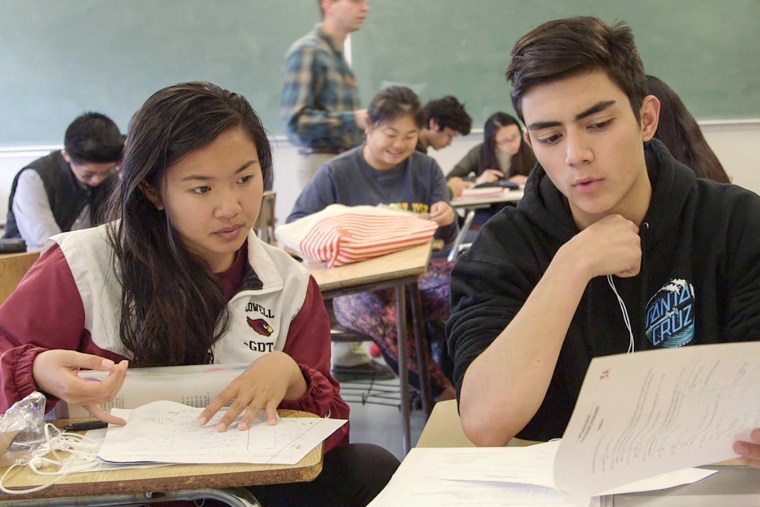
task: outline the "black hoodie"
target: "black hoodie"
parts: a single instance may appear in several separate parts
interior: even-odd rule
[[[760,196],[739,187],[696,178],[690,169],[674,160],[663,144],[654,139],[645,145],[646,164],[653,190],[651,201],[640,230],[642,251],[641,272],[633,278],[612,278],[630,317],[636,350],[760,339]],[[562,245],[578,232],[565,197],[558,191],[539,164],[532,171],[523,198],[516,208],[507,208],[488,222],[481,230],[471,248],[460,257],[451,277],[452,314],[447,323],[448,346],[455,361],[454,379],[458,394],[466,370],[474,359],[491,344],[520,309]],[[547,394],[539,410],[517,437],[534,440],[544,440],[561,437],[572,413],[587,367],[593,357],[627,352],[629,339],[619,304],[605,277],[596,277],[589,282],[568,330]]]

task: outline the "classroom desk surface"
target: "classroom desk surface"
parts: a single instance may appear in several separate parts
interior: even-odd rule
[[[407,453],[411,446],[410,406],[406,344],[408,339],[406,320],[406,292],[409,292],[409,304],[413,320],[412,326],[417,353],[417,359],[423,408],[426,414],[430,413],[432,406],[432,398],[429,378],[427,374],[425,352],[427,345],[424,337],[422,312],[417,280],[426,270],[430,258],[433,241],[420,245],[382,256],[334,268],[328,268],[322,265],[305,263],[311,274],[316,280],[325,299],[362,292],[391,288],[395,290],[397,315],[398,349],[398,361],[401,403],[403,450]]]
[[[475,446],[462,429],[456,400],[447,400],[436,403],[429,418],[424,427],[415,447],[435,448],[440,447],[471,447]],[[514,438],[506,445],[511,446],[519,446],[530,445],[537,442]]]
[[[504,188],[502,191],[478,196],[462,196],[451,199],[450,204],[456,208],[483,207],[490,206],[491,204],[509,202],[516,202],[522,199],[524,193],[523,189],[510,190]]]
[[[494,204],[520,201],[524,193],[522,189],[514,190],[502,189],[501,192],[478,196],[464,197],[458,197],[451,200],[450,203],[454,208],[460,208],[466,210],[465,220],[455,240],[448,257],[450,262],[456,258],[460,250],[465,237],[475,217],[476,209],[486,208]]]
[[[393,253],[338,267],[330,268],[321,265],[306,263],[308,269],[317,282],[322,292],[327,293],[332,297],[339,296],[341,292],[352,293],[363,292],[367,286],[374,290],[397,286],[399,279],[415,279],[425,272],[431,255],[432,241],[424,244]]]
[[[148,492],[164,493],[188,490],[202,490],[241,487],[269,484],[310,481],[317,477],[322,468],[322,443],[295,465],[262,465],[240,464],[210,465],[177,465],[71,474],[49,487],[38,492],[22,495],[11,495],[0,492],[0,505],[5,504],[5,500],[11,501],[8,506],[22,500],[68,497],[98,497],[112,495],[144,494]],[[36,475],[26,467],[18,467],[9,473],[4,482],[6,488],[26,488],[48,482],[52,477]],[[292,410],[279,410],[281,417],[317,417],[313,414]],[[6,471],[8,467],[1,467],[0,476]]]
[[[15,289],[21,279],[39,256],[39,251],[31,251],[29,252],[0,254],[0,303],[4,302],[7,298]]]

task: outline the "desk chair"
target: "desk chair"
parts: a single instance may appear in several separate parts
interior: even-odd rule
[[[347,401],[364,404],[371,404],[400,407],[401,402],[400,391],[400,385],[393,381],[358,380],[347,382],[341,382],[341,389]],[[431,402],[430,381],[427,374],[427,359],[430,353],[428,349],[429,343],[420,337],[425,333],[421,323],[413,317],[417,312],[413,311],[412,325],[419,326],[415,336],[420,339],[415,341],[417,349],[417,366],[420,380],[419,395],[417,399],[412,398],[411,405],[423,408],[428,415],[432,409]],[[374,341],[372,337],[361,332],[342,326],[337,320],[333,312],[332,299],[325,299],[325,305],[331,322],[331,341],[336,342],[370,342]],[[418,291],[408,291],[413,306],[420,305]]]
[[[401,399],[399,386],[397,380],[379,381],[373,380],[360,380],[341,382],[341,391],[346,401],[354,403],[383,405],[400,408]],[[343,326],[338,322],[333,312],[332,299],[326,299],[325,303],[331,326],[331,341],[340,343],[347,342],[373,342],[373,337]]]
[[[259,238],[263,241],[272,244],[275,240],[275,229],[276,221],[275,212],[276,192],[270,190],[263,193],[260,213],[254,228]]]
[[[29,269],[39,256],[39,251],[32,252],[5,254],[0,255],[0,304],[2,304],[15,289],[18,284]]]

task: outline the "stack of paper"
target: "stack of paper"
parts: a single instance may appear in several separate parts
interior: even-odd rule
[[[137,368],[129,368],[124,382],[116,396],[111,402],[100,404],[106,410],[113,408],[132,409],[154,401],[169,400],[195,407],[206,407],[211,400],[249,367],[251,363],[236,363],[234,364],[214,364]],[[57,412],[58,418],[71,418],[88,417],[91,415],[81,406],[70,406],[67,413]],[[107,372],[80,369],[79,376],[92,381],[101,381],[107,376]]]
[[[595,358],[591,362],[572,416],[562,440],[521,448],[414,449],[405,459],[389,485],[371,506],[478,505],[604,505],[608,494],[654,490],[695,482],[715,472],[688,468],[736,458],[732,446],[737,439],[749,440],[749,432],[760,425],[760,342],[749,342],[664,349]]]
[[[407,455],[390,483],[369,506],[377,507],[476,506],[509,506],[526,505],[548,507],[581,505],[591,507],[600,507],[608,504],[607,495],[661,489],[694,482],[715,473],[711,470],[689,469],[671,473],[605,492],[590,499],[573,500],[561,494],[555,487],[553,467],[559,441],[525,447],[485,448],[415,448]]]
[[[127,426],[110,425],[98,455],[99,459],[111,463],[170,463],[203,464],[238,463],[261,464],[296,464],[319,444],[347,421],[334,419],[312,417],[300,418],[282,418],[274,425],[268,425],[263,411],[248,430],[242,431],[233,426],[223,433],[215,430],[215,422],[222,418],[223,412],[217,413],[213,419],[202,428],[197,424],[202,409],[167,401],[157,401],[132,410],[113,409],[112,413],[127,420]]]

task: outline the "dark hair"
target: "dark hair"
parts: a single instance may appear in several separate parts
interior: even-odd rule
[[[462,135],[469,135],[472,123],[472,119],[465,109],[464,104],[460,103],[454,96],[445,96],[444,98],[429,101],[423,108],[425,116],[425,127],[428,127],[431,119],[435,120],[440,131],[447,127],[458,132]]]
[[[411,115],[418,128],[422,128],[424,123],[424,117],[418,97],[410,88],[402,86],[389,86],[379,91],[372,100],[368,108],[368,114],[369,124],[374,126],[392,121],[402,116]]]
[[[603,71],[627,96],[636,118],[640,120],[640,109],[647,87],[641,59],[636,48],[633,33],[625,23],[619,22],[609,26],[596,17],[575,17],[548,21],[538,26],[519,39],[512,50],[510,64],[506,72],[507,80],[512,83],[510,93],[513,106],[520,119],[524,121],[521,102],[524,95],[531,86],[563,79],[580,73],[598,70]]]
[[[497,146],[496,143],[496,135],[501,128],[507,126],[516,125],[522,137],[523,131],[521,125],[513,116],[503,112],[496,112],[487,119],[484,126],[484,141],[481,147],[480,165],[478,173],[480,174],[486,169],[499,167],[496,155]],[[511,157],[510,169],[505,176],[508,179],[517,175],[521,175],[528,176],[536,162],[536,159],[530,146],[521,139],[519,151]]]
[[[200,364],[212,361],[211,346],[219,339],[227,324],[226,298],[218,281],[208,265],[187,250],[164,211],[159,211],[147,198],[139,186],[145,183],[158,190],[167,169],[187,155],[210,144],[221,134],[233,128],[241,128],[249,135],[257,150],[264,178],[272,171],[270,146],[260,119],[243,96],[205,82],[190,82],[167,87],[153,94],[137,112],[130,126],[122,171],[110,207],[111,218],[121,218],[110,226],[109,233],[123,290],[121,308],[120,338],[132,355],[132,363],[138,366]]]
[[[79,116],[66,128],[64,139],[64,149],[74,163],[78,164],[87,163],[116,163],[122,158],[123,142],[122,137],[116,124],[108,117],[102,114],[94,112],[88,112]]]
[[[661,106],[658,126],[654,136],[664,143],[675,159],[692,169],[697,177],[705,178],[724,183],[730,183],[730,180],[718,158],[709,146],[697,122],[675,91],[664,82],[655,76],[647,75],[648,89],[650,94],[656,96],[660,101]]]

